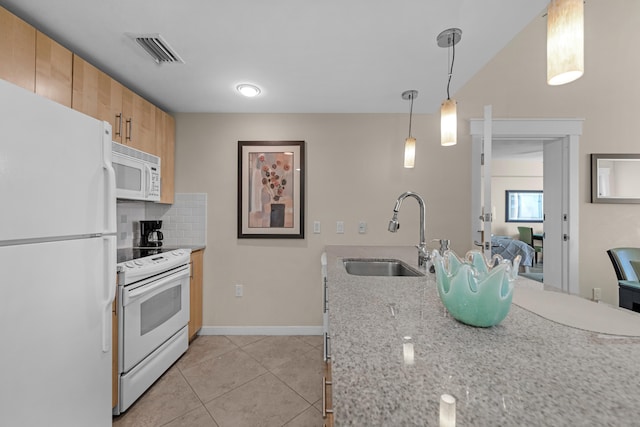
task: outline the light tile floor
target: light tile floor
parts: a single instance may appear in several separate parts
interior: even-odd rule
[[[322,336],[200,336],[191,343],[187,352],[148,390],[124,414],[113,418],[113,427],[135,426],[172,427],[251,427],[260,426],[315,427],[324,425],[321,413],[321,381],[324,370]]]

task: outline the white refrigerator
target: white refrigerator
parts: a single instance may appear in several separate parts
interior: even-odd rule
[[[0,80],[0,338],[0,426],[111,426],[111,319],[116,286],[116,234],[115,181],[111,161],[111,129],[110,125]]]

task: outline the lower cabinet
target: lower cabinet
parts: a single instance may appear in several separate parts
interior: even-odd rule
[[[321,256],[321,281],[323,289],[323,357],[325,364],[325,370],[322,385],[322,414],[325,427],[333,427],[334,423],[333,414],[332,389],[331,354],[329,327],[329,311],[328,288],[327,261],[327,256],[324,252]]]
[[[322,406],[323,404],[322,413],[325,427],[333,427],[334,423],[332,395],[332,384],[331,361],[327,360],[325,364],[325,375],[324,373],[322,388],[323,386],[322,395],[323,399]]]
[[[190,318],[188,330],[189,340],[193,339],[202,326],[203,312],[203,256],[204,250],[196,250],[191,253],[191,267],[190,290]]]

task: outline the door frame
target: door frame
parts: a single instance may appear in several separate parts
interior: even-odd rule
[[[561,139],[566,141],[567,156],[562,159],[562,169],[561,174],[568,179],[562,181],[562,205],[566,218],[562,225],[562,230],[567,239],[562,241],[561,274],[560,290],[572,294],[579,294],[579,138],[582,133],[583,118],[524,118],[522,119],[493,119],[491,123],[491,139]],[[483,154],[482,145],[485,126],[483,118],[472,118],[470,122],[470,134],[472,138],[471,171],[471,195],[472,199],[470,216],[471,226],[470,242],[479,239],[478,229],[480,229],[478,221],[482,211],[481,189],[482,183],[482,172],[481,159]]]

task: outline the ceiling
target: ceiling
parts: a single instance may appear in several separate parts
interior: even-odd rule
[[[462,29],[462,40],[455,46],[455,61],[450,91],[452,96],[523,28],[536,18],[542,19],[548,0],[258,0],[0,0],[0,4],[168,112],[310,113],[403,113],[409,110],[408,102],[400,98],[403,91],[415,88],[419,93],[413,104],[415,113],[435,113],[445,98],[450,49],[437,47],[436,37],[443,30],[454,27]],[[185,62],[159,65],[126,34],[160,34]],[[263,90],[257,98],[244,98],[234,88],[244,82],[256,84]]]

